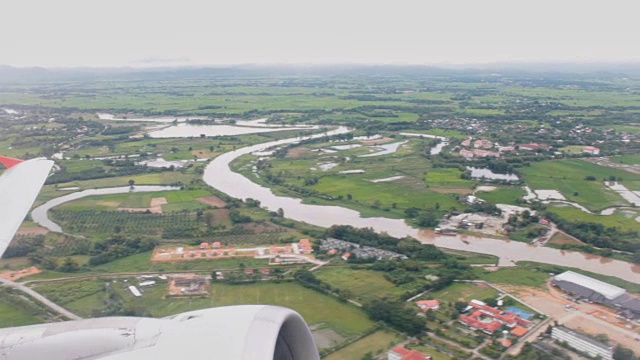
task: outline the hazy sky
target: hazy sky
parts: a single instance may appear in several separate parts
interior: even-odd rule
[[[635,0],[415,0],[338,0],[249,0],[168,1],[157,0],[0,0],[0,64],[58,66],[101,66],[159,64],[164,61],[197,64],[264,63],[408,63],[415,64],[532,61],[640,61],[640,20],[640,4]]]

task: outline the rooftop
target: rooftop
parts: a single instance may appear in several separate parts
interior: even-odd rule
[[[612,300],[626,293],[625,289],[615,286],[593,278],[570,271],[554,276],[554,280],[574,283],[594,291],[602,295],[609,300]]]

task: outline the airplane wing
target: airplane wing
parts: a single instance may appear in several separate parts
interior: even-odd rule
[[[302,317],[293,310],[275,306],[257,305],[246,305],[214,308],[188,312],[161,319],[129,317],[109,317],[0,329],[0,360],[34,360],[109,359],[113,360],[146,359],[158,360],[165,359],[296,360],[319,360],[319,355],[311,333]],[[0,256],[2,255],[25,217],[50,172],[53,162],[45,159],[36,159],[25,161],[0,156],[0,162],[8,168],[0,177]]]
[[[0,256],[3,254],[20,226],[35,200],[49,173],[53,165],[53,161],[41,158],[24,161],[7,157],[0,156],[0,162],[8,168],[0,177]]]

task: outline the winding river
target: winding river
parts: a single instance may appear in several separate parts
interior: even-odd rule
[[[132,188],[128,186],[96,189],[90,189],[71,193],[53,199],[34,209],[31,213],[33,221],[52,232],[63,233],[62,228],[48,217],[48,211],[53,208],[68,202],[80,199],[85,197],[97,195],[106,195],[119,194],[133,192],[152,192],[172,190],[180,190],[180,187],[170,186],[147,186],[137,185]]]
[[[494,255],[500,258],[499,265],[504,266],[514,265],[518,261],[529,261],[573,267],[596,273],[618,277],[636,283],[640,283],[640,267],[622,261],[571,251],[566,251],[519,242],[485,237],[464,235],[450,236],[436,235],[432,231],[419,229],[407,225],[403,220],[380,217],[363,218],[357,211],[342,207],[303,204],[301,199],[275,195],[271,190],[255,183],[230,169],[230,162],[243,155],[258,151],[263,151],[271,147],[295,143],[304,139],[324,136],[324,133],[300,138],[293,138],[250,146],[220,155],[208,164],[204,173],[204,181],[211,186],[233,197],[243,199],[252,198],[260,201],[263,207],[273,211],[282,208],[286,217],[322,227],[327,227],[338,224],[351,225],[355,227],[369,227],[379,232],[385,232],[395,237],[411,236],[426,244],[433,244],[439,247]],[[328,133],[329,135],[349,132],[347,128],[341,127]]]

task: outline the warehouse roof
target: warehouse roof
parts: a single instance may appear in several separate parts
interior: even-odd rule
[[[555,276],[554,281],[561,281],[573,283],[589,289],[600,294],[610,301],[626,293],[625,289],[615,286],[593,278],[570,271],[568,271]]]

